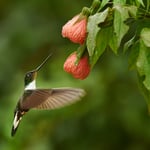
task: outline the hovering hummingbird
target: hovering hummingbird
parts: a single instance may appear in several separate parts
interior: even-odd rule
[[[14,112],[14,119],[12,128],[11,132],[11,136],[14,136],[16,132],[22,118],[25,114],[27,112],[31,109],[51,110],[54,109],[62,107],[73,103],[77,101],[82,97],[85,95],[85,91],[83,89],[77,88],[71,88],[67,87],[61,88],[41,89],[37,89],[36,86],[36,81],[37,73],[47,61],[51,55],[49,55],[37,68],[33,70],[26,73],[24,79],[24,84],[25,88],[23,94],[20,98],[16,106],[16,108]]]

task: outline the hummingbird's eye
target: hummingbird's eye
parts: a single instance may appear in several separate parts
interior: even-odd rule
[[[31,78],[32,76],[32,72],[28,72],[26,75],[27,78]]]
[[[31,75],[31,73],[29,73],[28,72],[27,77],[30,77]]]
[[[30,73],[29,71],[25,76],[25,81],[26,83],[30,82],[32,75],[31,71]]]
[[[25,76],[25,79],[27,79],[31,76],[30,75],[28,72]]]

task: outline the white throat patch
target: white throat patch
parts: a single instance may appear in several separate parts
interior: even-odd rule
[[[28,84],[25,88],[25,90],[32,90],[36,89],[36,83],[34,79],[32,82]]]

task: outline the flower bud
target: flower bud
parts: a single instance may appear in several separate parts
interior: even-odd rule
[[[62,36],[68,38],[73,42],[76,43],[83,44],[86,38],[86,31],[87,21],[87,17],[83,15],[79,14],[80,15],[77,15],[67,22],[62,28]]]
[[[90,66],[88,60],[88,56],[84,55],[78,62],[76,65],[77,57],[77,56],[76,52],[75,52],[71,54],[66,60],[64,64],[64,70],[69,73],[73,75],[73,77],[79,79],[83,80],[84,79],[89,75],[90,71]]]

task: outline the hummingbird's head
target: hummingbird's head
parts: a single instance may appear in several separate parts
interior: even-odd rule
[[[37,75],[37,71],[33,70],[34,71],[30,71],[26,73],[24,80],[25,86],[26,86],[30,83],[35,80]]]
[[[51,55],[52,54],[48,55],[46,59],[34,70],[27,72],[24,79],[25,85],[25,86],[30,85],[28,84],[35,80],[37,76],[37,72],[42,68],[47,61]]]

